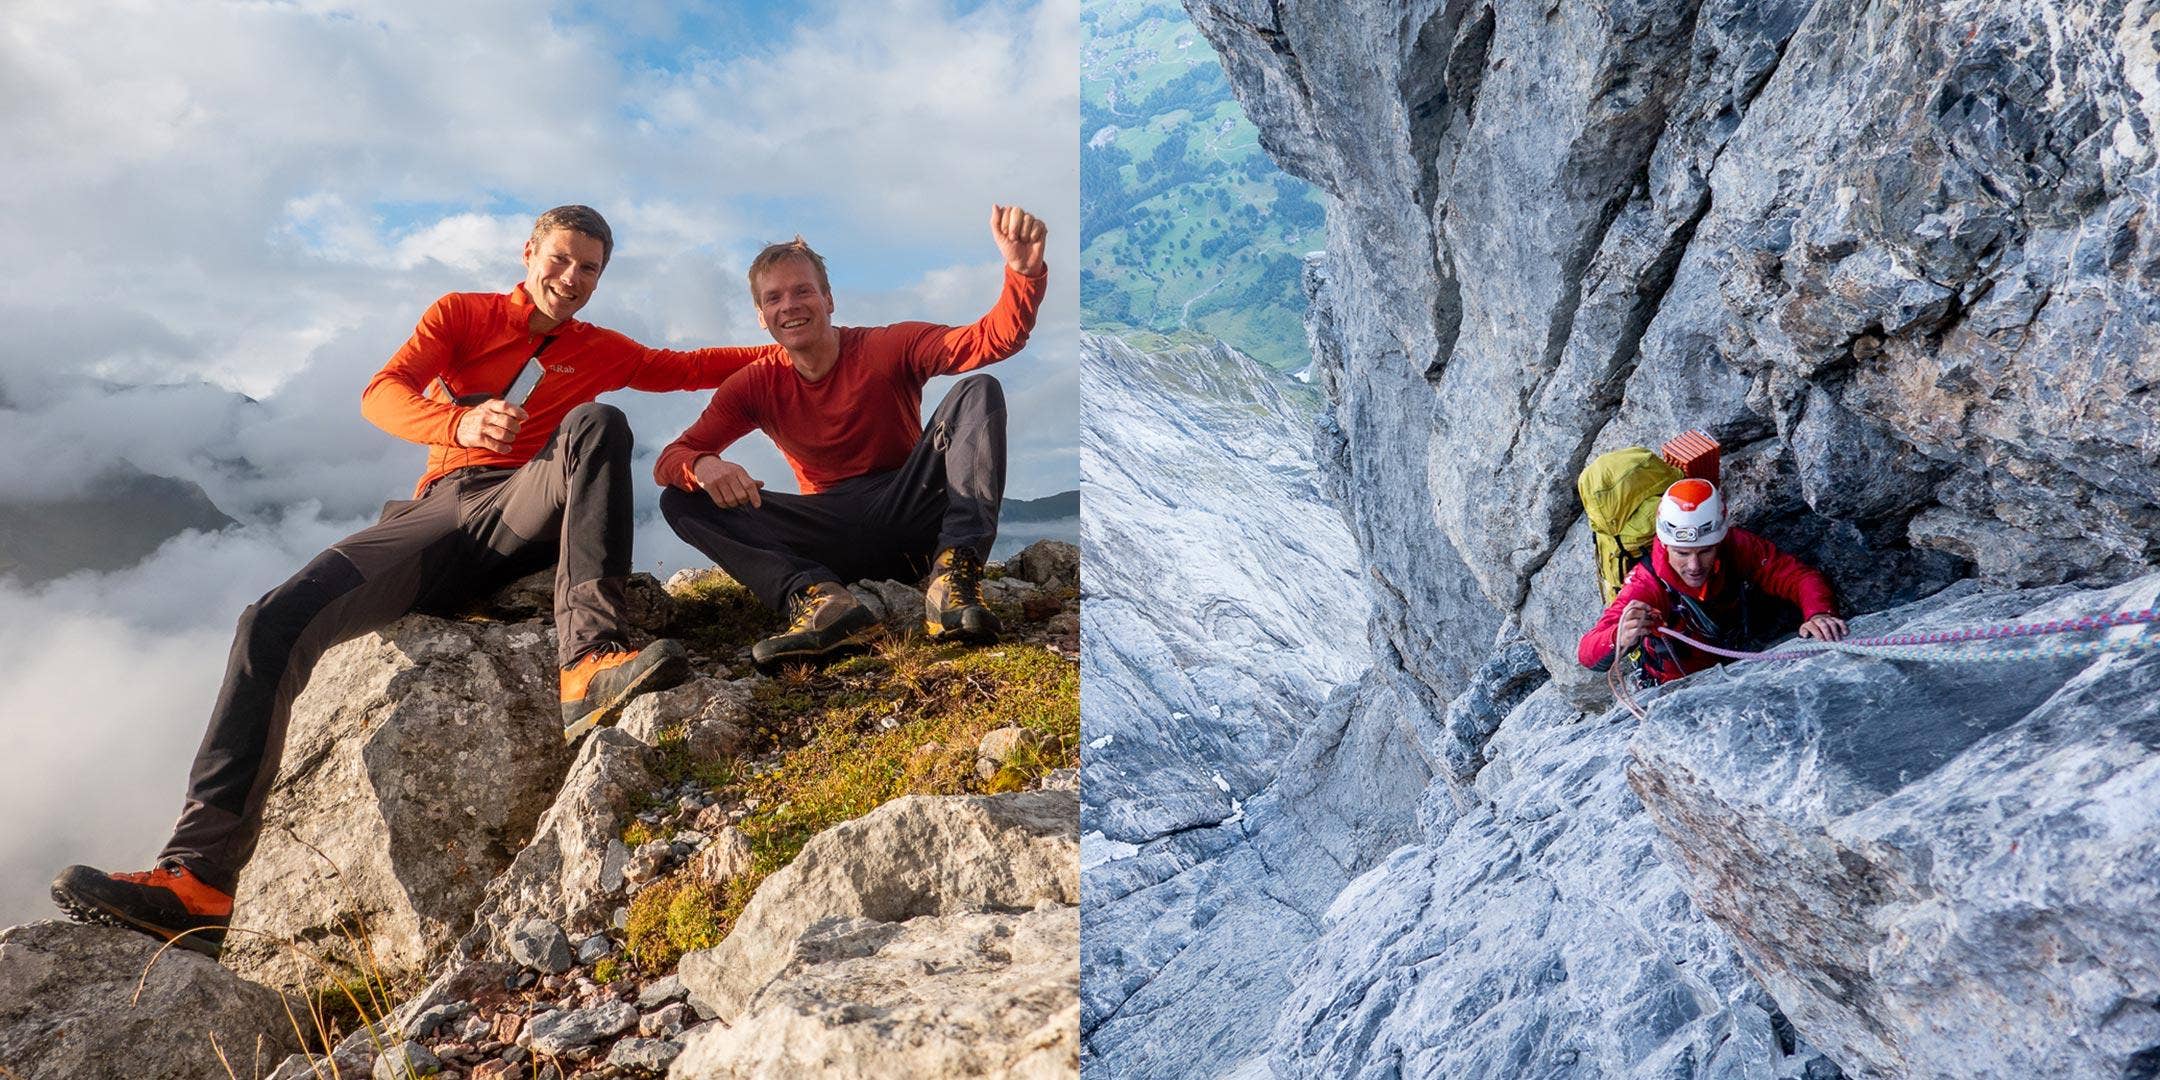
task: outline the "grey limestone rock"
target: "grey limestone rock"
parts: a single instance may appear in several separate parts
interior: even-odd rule
[[[740,751],[746,739],[744,728],[751,691],[745,684],[699,675],[672,689],[640,696],[624,708],[615,726],[648,745],[657,745],[665,733],[678,732],[684,749],[697,761],[714,761]]]
[[[1046,1080],[1079,1076],[1077,998],[1080,927],[1077,909],[1068,905],[1018,912],[927,915],[895,923],[838,916],[805,929],[786,968],[752,998],[736,1021],[706,1026],[689,1037],[669,1076],[678,1080],[713,1080],[775,1076],[888,1077],[994,1076]]]
[[[1039,586],[1076,588],[1080,586],[1081,556],[1078,546],[1063,541],[1046,539],[1034,542],[1007,560],[1006,571],[1013,576]]]
[[[623,887],[628,854],[618,837],[636,798],[660,786],[648,767],[651,750],[626,732],[604,728],[596,730],[579,745],[577,758],[525,847],[499,876],[490,882],[461,948],[470,955],[507,958],[507,936],[514,927],[535,917],[555,922],[573,932],[586,933],[600,929]]]
[[[1949,923],[1898,923],[1903,888],[2004,941],[2006,912],[1895,852],[1937,849],[1936,874],[2024,811],[1921,800],[1925,778],[1891,781],[1862,811],[1829,797],[1853,783],[1834,771],[1782,789],[1644,734],[1637,744],[1671,774],[1671,826],[1766,833],[1655,842],[1639,801],[1613,782],[1628,722],[1603,712],[1601,679],[1573,662],[1598,603],[1572,480],[1592,454],[1702,428],[1725,445],[1723,481],[1741,521],[1829,573],[1848,613],[1904,608],[1972,573],[1995,585],[2124,582],[2160,563],[2159,238],[2149,224],[2159,182],[2146,14],[2101,1],[1828,5],[1803,0],[1548,4],[1188,0],[1269,152],[1330,197],[1328,253],[1306,267],[1318,413],[1314,487],[1342,508],[1371,617],[1254,607],[1275,581],[1184,582],[1149,560],[1160,506],[1189,516],[1191,532],[1272,536],[1284,515],[1246,512],[1251,486],[1210,471],[1164,479],[1162,447],[1212,466],[1189,437],[1222,422],[1209,367],[1189,352],[1142,363],[1109,346],[1089,353],[1084,471],[1114,497],[1083,502],[1090,586],[1105,612],[1152,575],[1253,621],[1110,621],[1088,636],[1088,717],[1114,720],[1089,759],[1086,1048],[1105,1075],[1217,1074],[1270,1061],[1278,1075],[1470,1075],[1508,1063],[1562,1074],[1770,1076],[1834,1069],[1809,1043],[1859,1074],[1964,1068],[1920,1053],[1927,1024],[1982,1038],[1944,1001],[1915,996],[1924,959],[1961,964],[1937,983],[2006,1011],[1979,1060],[2062,1073],[2143,1068],[2142,961],[2093,925],[2139,894],[2089,886],[2100,860],[2140,866],[2096,825],[2031,856],[2069,882],[2025,899],[2041,955],[2070,957],[2061,971],[1999,971],[1959,948]],[[1178,685],[1224,642],[1249,648],[1239,673],[1272,672],[1280,655],[1256,642],[1359,625],[1372,644],[1306,691],[1217,717],[1184,706]],[[1879,686],[1868,714],[1888,757],[1942,750],[1946,720],[1921,682]],[[1830,699],[1772,685],[1787,727],[1730,725],[1759,767],[1797,768],[1820,744],[1786,731]],[[2063,736],[2055,753],[2135,772],[2137,757],[2089,718],[2026,727]],[[1999,734],[2001,759],[1960,748],[1941,771],[2035,768],[2043,750]],[[1840,880],[1825,853],[1844,834],[1870,838],[1867,880]],[[1527,652],[1488,649],[1510,617],[1550,681],[1511,710],[1506,699],[1537,679]],[[1677,718],[1739,674],[1700,676],[1659,706]],[[1423,792],[1417,826],[1404,828],[1399,795],[1345,813],[1358,789]],[[1330,851],[1331,870],[1253,841],[1285,835]],[[1373,756],[1285,753],[1334,730]],[[1243,439],[1242,457],[1303,450],[1295,435]],[[1779,907],[1780,888],[1824,901],[1814,925]],[[1244,1036],[1235,1018],[1279,1014],[1272,1041]],[[1557,958],[1561,967],[1502,968],[1500,955]],[[1796,926],[1832,935],[1828,942],[1770,940]],[[1742,839],[1778,861],[1748,874]],[[1323,793],[1271,801],[1295,776]],[[2072,678],[2055,684],[2068,703],[2096,693]],[[1909,836],[1879,834],[1894,805]],[[2074,999],[2048,980],[2085,973]],[[2050,1016],[2077,1033],[2033,1033]]]
[[[573,965],[573,957],[568,940],[560,926],[543,918],[530,918],[513,925],[506,936],[505,949],[511,959],[523,966],[548,974],[561,974]]]
[[[2160,943],[2150,931],[2160,900],[2160,713],[2160,652],[1950,666],[1836,656],[1735,670],[1691,681],[1658,703],[1636,737],[1630,780],[1665,833],[1667,862],[1680,869],[1697,904],[1727,930],[1752,970],[1806,1036],[1859,1076],[2135,1076],[2160,1059]],[[2151,609],[2160,593],[2160,574],[2110,590],[1956,591],[1861,623],[1869,634]]]
[[[249,1075],[266,1074],[297,1048],[297,1040],[277,991],[245,980],[206,957],[180,949],[168,949],[152,963],[162,943],[134,931],[43,920],[0,931],[0,1065],[22,1080],[96,1080],[151,1077],[177,1079],[224,1075],[219,1050]]]
[[[416,614],[328,651],[294,706],[282,764],[270,795],[260,845],[238,881],[227,965],[274,985],[299,985],[315,977],[303,957],[273,940],[306,940],[337,952],[351,934],[363,940],[386,973],[415,972],[439,956],[470,926],[485,884],[510,864],[552,798],[571,759],[561,740],[552,632],[540,624],[466,624]]]
[[[1431,733],[1430,707],[1403,704],[1427,693],[1412,680],[1365,676],[1370,646],[1355,632],[1373,609],[1357,567],[1357,541],[1329,500],[1325,444],[1313,447],[1309,392],[1225,346],[1148,355],[1108,338],[1083,339],[1083,538],[1091,556],[1083,612],[1083,915],[1081,1024],[1087,1070],[1115,1075],[1211,1075],[1265,1053],[1264,1017],[1291,991],[1287,973],[1335,891],[1410,835],[1416,798],[1430,774],[1418,750]]]
[[[993,796],[903,797],[812,837],[794,861],[765,879],[721,945],[685,955],[678,968],[682,983],[694,998],[730,1024],[744,1014],[760,991],[787,969],[807,929],[824,919],[842,916],[892,924],[923,916],[989,911],[1006,912],[1076,904],[1079,898],[1076,799],[1064,792],[1024,792]]]
[[[703,880],[713,883],[724,882],[749,871],[753,863],[753,854],[748,838],[739,828],[729,826],[722,829],[698,855],[695,862],[695,871]]]
[[[555,569],[550,568],[521,578],[488,597],[469,605],[469,611],[507,621],[552,620],[554,616]],[[625,590],[626,620],[634,630],[648,636],[664,636],[672,626],[675,618],[675,602],[668,587],[664,587],[652,575],[640,572],[630,575]],[[696,575],[690,571],[679,571],[668,583],[671,587],[686,574]]]
[[[670,1040],[633,1036],[622,1039],[614,1044],[605,1060],[606,1065],[622,1068],[642,1069],[657,1072],[665,1069],[682,1051],[681,1045]]]
[[[408,1040],[387,1048],[375,1058],[371,1075],[374,1080],[415,1080],[440,1073],[444,1063],[427,1048],[416,1042]]]
[[[894,633],[920,634],[925,610],[924,591],[915,585],[891,580],[857,582],[849,586],[849,591]]]
[[[625,1002],[609,1001],[589,1008],[557,1010],[533,1017],[526,1026],[530,1049],[539,1054],[558,1055],[608,1039],[634,1029],[639,1018],[636,1009]]]

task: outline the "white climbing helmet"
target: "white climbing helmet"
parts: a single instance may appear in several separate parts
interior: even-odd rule
[[[1658,537],[1667,548],[1701,548],[1719,543],[1727,534],[1727,518],[1722,496],[1711,482],[1697,478],[1686,478],[1672,484],[1660,500],[1656,527]]]

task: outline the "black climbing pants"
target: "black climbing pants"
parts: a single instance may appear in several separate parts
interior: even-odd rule
[[[614,407],[589,402],[571,411],[545,447],[519,468],[470,468],[443,475],[416,500],[390,503],[379,523],[340,541],[242,613],[216,704],[193,765],[183,812],[159,861],[176,860],[208,883],[229,893],[255,847],[264,808],[281,758],[291,707],[324,651],[414,611],[442,611],[551,564],[556,566],[555,614],[562,666],[605,646],[621,646],[633,518],[629,472],[632,437],[623,413]]]
[[[889,578],[911,582],[923,578],[938,551],[961,546],[986,559],[994,543],[1006,467],[1006,413],[1002,389],[994,377],[978,374],[959,380],[933,414],[907,460],[898,469],[850,478],[814,494],[762,493],[760,506],[717,507],[707,494],[670,487],[662,496],[659,507],[675,532],[752,591],[772,610],[782,611],[789,596],[815,583]]]

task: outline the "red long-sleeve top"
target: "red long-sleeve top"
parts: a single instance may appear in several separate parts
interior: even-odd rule
[[[909,321],[880,327],[839,327],[840,355],[832,369],[814,383],[802,377],[780,345],[763,346],[760,358],[717,390],[699,418],[661,453],[654,469],[657,483],[699,491],[692,466],[699,457],[718,453],[753,430],[763,430],[783,452],[806,495],[846,479],[900,467],[921,437],[921,389],[932,376],[965,373],[1014,355],[1025,345],[1046,289],[1047,271],[1031,277],[1007,269],[998,303],[977,322],[959,327]]]
[[[531,459],[548,440],[570,410],[606,392],[626,388],[658,392],[715,388],[763,354],[759,348],[726,347],[681,351],[647,348],[622,334],[573,319],[562,324],[540,358],[546,372],[523,405],[528,413],[508,454],[455,444],[458,421],[474,406],[458,404],[447,398],[499,394],[506,389],[546,336],[528,331],[534,307],[522,282],[507,293],[450,293],[429,306],[410,337],[370,382],[362,394],[362,416],[389,433],[430,448],[415,497],[435,479],[452,470],[472,466],[518,467]]]
[[[1630,601],[1640,600],[1658,610],[1670,625],[1678,625],[1672,591],[1681,591],[1699,601],[1724,594],[1728,584],[1742,577],[1764,592],[1798,606],[1803,620],[1835,612],[1834,590],[1822,573],[1777,549],[1770,541],[1745,530],[1733,527],[1721,544],[1716,565],[1702,590],[1688,589],[1671,566],[1661,541],[1653,540],[1649,558],[1637,565],[1595,625],[1579,639],[1578,660],[1586,667],[1603,670],[1614,658],[1616,625]],[[1652,665],[1651,674],[1665,682],[1713,665],[1719,658],[1681,645],[1674,649],[1681,670],[1671,671]]]

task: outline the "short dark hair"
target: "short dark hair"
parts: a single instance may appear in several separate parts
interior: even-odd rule
[[[759,300],[756,282],[757,275],[787,259],[798,258],[807,260],[812,266],[824,295],[831,297],[831,289],[824,260],[798,234],[792,241],[769,244],[762,249],[750,264],[747,277],[754,304]]]
[[[539,215],[530,238],[536,245],[549,233],[558,229],[566,229],[580,233],[599,241],[603,248],[603,269],[612,256],[612,233],[606,221],[596,210],[584,205],[568,204],[553,208]]]

